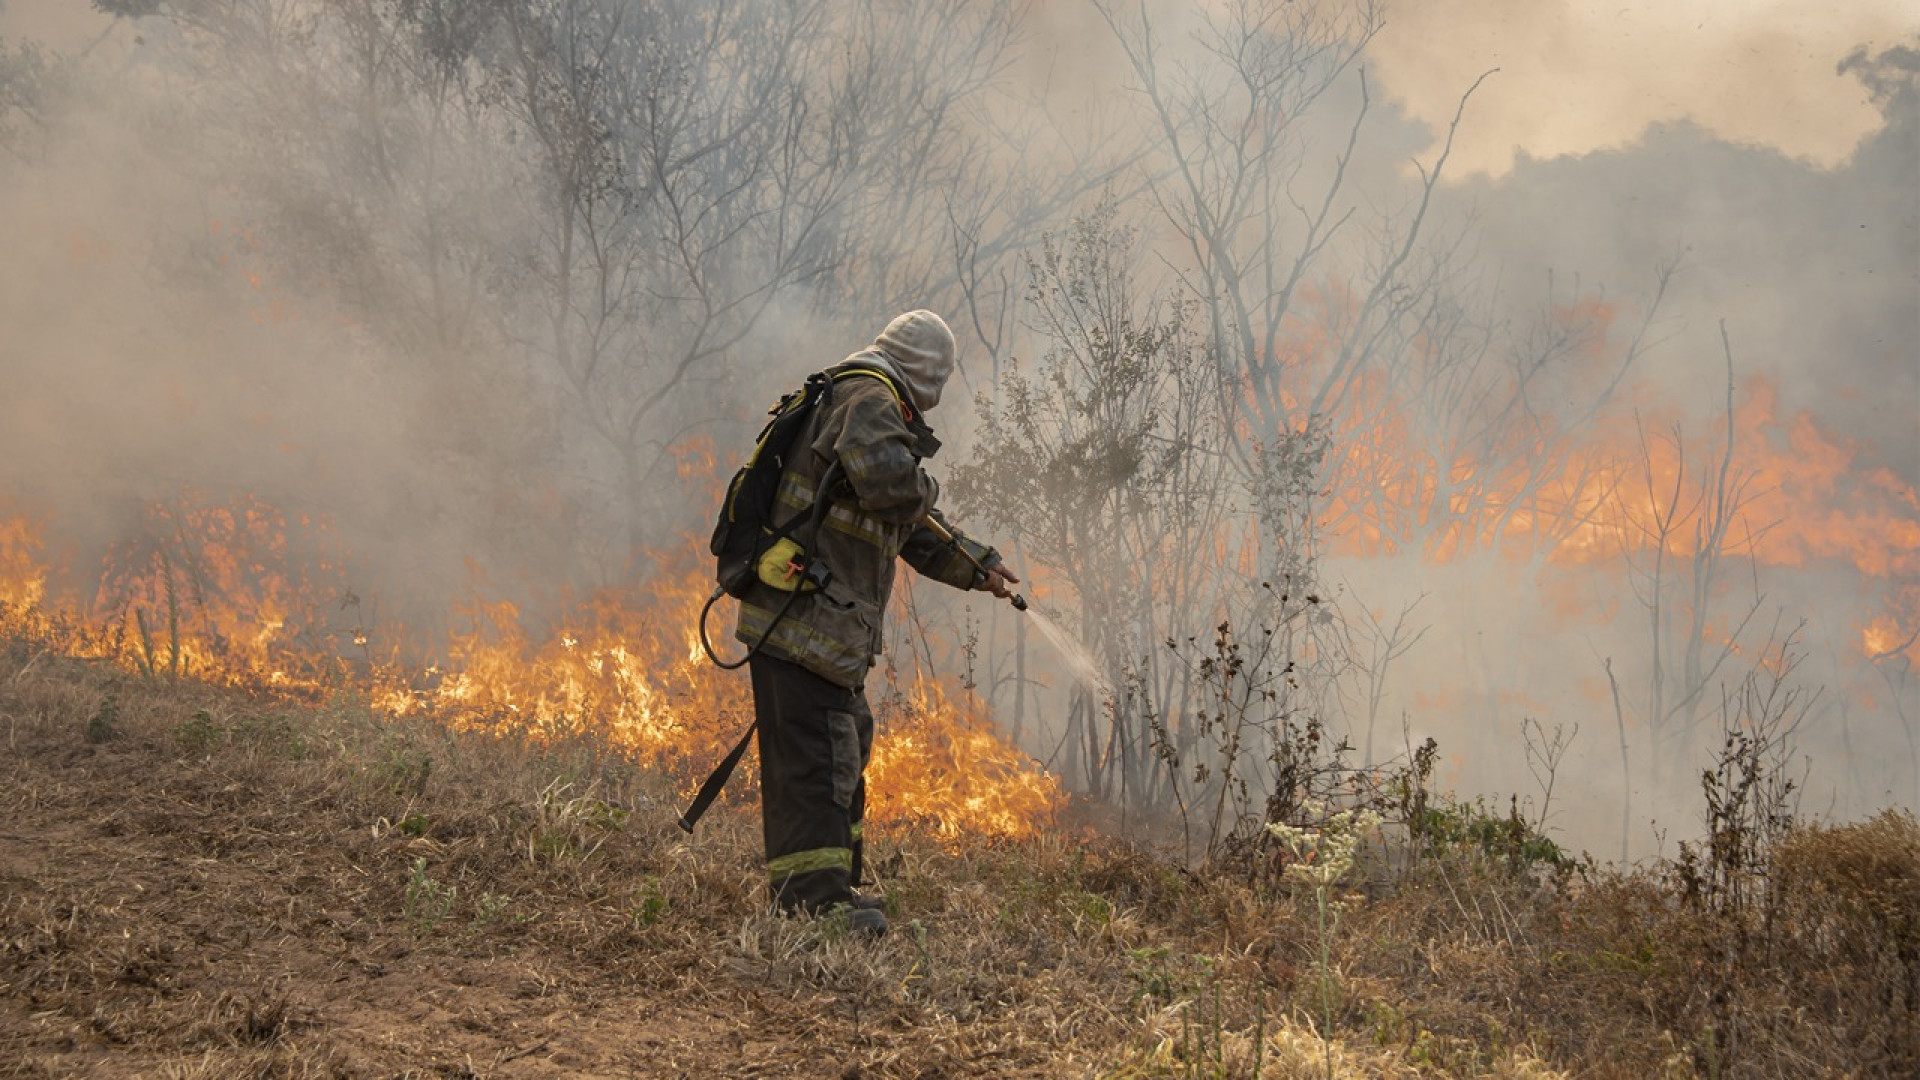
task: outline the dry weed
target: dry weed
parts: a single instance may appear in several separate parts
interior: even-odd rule
[[[1085,835],[954,845],[914,827],[873,830],[868,862],[895,929],[877,943],[848,937],[824,921],[776,918],[767,908],[756,807],[723,802],[690,839],[673,826],[680,791],[589,739],[543,744],[384,718],[350,695],[320,702],[262,698],[8,647],[0,650],[0,706],[10,746],[0,769],[0,999],[0,1075],[322,1076],[424,1074],[818,1075],[825,1063],[866,1076],[1311,1077],[1338,1077],[1912,1076],[1920,979],[1920,835],[1910,814],[1792,832],[1777,846],[1767,919],[1736,924],[1687,907],[1654,872],[1535,879],[1471,852],[1422,858],[1338,898],[1346,910],[1322,957],[1312,894],[1281,879],[1202,873],[1122,843]],[[113,738],[89,741],[86,726],[111,696]]]

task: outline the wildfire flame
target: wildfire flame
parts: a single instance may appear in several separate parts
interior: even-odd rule
[[[221,502],[189,489],[177,499],[147,505],[139,529],[111,549],[94,599],[93,613],[123,626],[130,664],[151,674],[160,671],[235,684],[320,687],[334,664],[328,633],[329,615],[345,594],[343,549],[326,523],[307,518],[290,521],[280,510],[248,495]]]
[[[460,610],[445,665],[409,668],[399,657],[372,658],[366,626],[335,625],[354,599],[345,586],[345,558],[325,522],[288,516],[250,496],[222,503],[193,493],[148,508],[136,539],[115,545],[88,611],[49,611],[38,527],[24,514],[0,520],[0,632],[48,639],[69,652],[108,659],[155,677],[185,677],[310,695],[350,687],[392,716],[425,715],[451,727],[546,739],[585,734],[604,739],[676,777],[690,790],[746,729],[753,714],[744,676],[719,670],[706,660],[695,626],[710,585],[690,537],[686,555],[663,560],[648,581],[632,590],[604,590],[566,608],[549,634],[529,631],[514,604],[476,598]],[[877,703],[880,725],[872,763],[870,817],[877,822],[912,820],[928,823],[943,835],[1029,836],[1046,823],[1062,799],[1056,781],[995,735],[986,717],[956,704],[938,680],[923,674]],[[753,770],[741,770],[729,791],[737,798],[754,790]],[[715,615],[714,636],[727,639],[725,620]]]
[[[0,506],[0,632],[32,636],[157,677],[186,677],[314,695],[349,687],[392,716],[424,715],[453,727],[555,738],[586,734],[620,746],[692,786],[746,728],[752,716],[744,679],[708,664],[694,630],[709,587],[697,538],[661,557],[643,584],[550,605],[536,623],[509,601],[477,595],[454,613],[444,650],[410,639],[403,627],[367,627],[347,582],[348,553],[324,520],[292,515],[246,495],[218,499],[192,491],[148,507],[137,529],[109,551],[99,579],[58,602],[50,583],[73,579],[47,558],[44,522]],[[1709,540],[1697,527],[1659,528],[1662,492],[1699,489],[1730,445],[1739,496],[1729,534],[1739,555],[1763,566],[1835,565],[1878,584],[1879,609],[1856,612],[1852,625],[1866,661],[1920,660],[1920,496],[1889,470],[1860,467],[1860,449],[1804,413],[1782,416],[1777,390],[1763,378],[1747,380],[1728,414],[1683,431],[1679,415],[1649,394],[1634,413],[1558,420],[1548,413],[1451,436],[1420,394],[1383,377],[1357,376],[1328,420],[1334,460],[1320,524],[1336,552],[1361,558],[1410,550],[1437,564],[1486,550],[1556,568],[1604,567],[1654,551],[1689,559]],[[923,820],[948,835],[1034,833],[1062,802],[1057,783],[997,736],[976,702],[920,671],[876,702],[880,728],[871,769],[873,818]],[[1611,308],[1586,300],[1558,312],[1575,370],[1603,372]],[[1320,318],[1298,320],[1291,371],[1323,367],[1331,344],[1324,330],[1355,302],[1337,288],[1316,296]],[[675,473],[691,492],[711,489],[716,467],[713,445],[695,440],[674,449]],[[1214,557],[1245,560],[1256,545],[1246,537],[1218,536]],[[753,790],[753,770],[740,772],[735,797]],[[716,613],[715,636],[727,640],[725,613]],[[1281,393],[1290,410],[1308,395]],[[443,650],[442,664],[416,659]],[[1571,608],[1588,619],[1613,614]]]
[[[1809,411],[1783,416],[1776,385],[1761,376],[1744,380],[1726,415],[1690,424],[1643,386],[1639,406],[1566,427],[1547,414],[1455,440],[1387,379],[1362,377],[1349,390],[1345,407],[1331,420],[1336,459],[1322,524],[1335,551],[1358,559],[1416,549],[1428,564],[1443,564],[1481,550],[1550,567],[1613,567],[1654,552],[1691,560],[1709,546],[1766,568],[1834,567],[1875,585],[1882,608],[1857,615],[1863,655],[1874,661],[1901,654],[1920,664],[1920,586],[1920,494],[1887,468],[1861,465],[1862,448],[1822,426]],[[1601,348],[1613,310],[1584,302],[1557,313],[1556,319],[1587,352]],[[1723,509],[1727,528],[1717,535],[1702,522]],[[1605,361],[1588,357],[1583,367],[1606,371]]]
[[[0,520],[0,608],[37,608],[45,597],[46,574],[38,559],[40,543],[37,531],[23,516]]]

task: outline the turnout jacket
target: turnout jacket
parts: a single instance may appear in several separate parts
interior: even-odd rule
[[[828,569],[825,586],[796,597],[757,578],[740,604],[735,637],[748,645],[764,640],[763,652],[794,662],[847,689],[861,687],[883,644],[883,619],[892,589],[895,559],[902,559],[922,575],[963,590],[979,586],[982,576],[964,554],[919,522],[934,510],[939,487],[919,465],[940,447],[937,438],[893,382],[885,356],[871,348],[836,365],[831,401],[811,415],[778,485],[772,518],[782,522],[811,508],[817,496],[829,500],[816,536],[803,522],[792,537]],[[1000,560],[992,549],[963,538],[957,541],[986,567]],[[837,460],[842,474],[823,495],[817,488]]]

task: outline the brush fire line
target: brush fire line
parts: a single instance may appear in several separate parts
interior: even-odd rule
[[[541,742],[584,736],[605,742],[690,789],[701,769],[726,748],[748,706],[743,686],[708,665],[689,627],[710,582],[696,540],[657,555],[655,572],[631,588],[599,591],[581,601],[555,602],[544,633],[511,602],[474,600],[449,612],[440,624],[463,627],[437,643],[392,622],[364,623],[344,568],[353,562],[324,522],[296,520],[249,496],[218,503],[196,492],[154,507],[141,532],[114,546],[97,577],[78,574],[59,534],[26,514],[0,513],[0,637],[29,641],[50,653],[106,661],[153,680],[187,679],[313,701],[338,696],[367,702],[377,715],[426,717],[449,727]],[[909,672],[876,703],[882,724],[868,775],[880,786],[868,816],[879,823],[917,823],[952,841],[969,835],[1030,836],[1046,826],[1063,799],[1057,780],[999,737],[971,699],[923,672]],[[749,775],[733,795],[751,799],[755,779]]]
[[[318,695],[350,685],[387,712],[437,715],[450,724],[546,737],[587,729],[649,761],[686,771],[724,753],[738,729],[720,716],[746,709],[744,689],[707,671],[695,636],[662,630],[688,624],[710,587],[696,541],[656,556],[662,569],[636,589],[597,594],[584,603],[558,604],[552,635],[528,632],[519,611],[504,602],[471,602],[442,621],[468,629],[433,640],[347,609],[346,547],[320,520],[298,521],[245,494],[216,498],[190,489],[152,505],[131,527],[82,561],[55,516],[0,507],[0,627],[71,655],[106,659],[149,677],[184,677]],[[1660,530],[1662,508],[1646,498],[1712,474],[1715,461],[1678,435],[1680,417],[1650,409],[1642,424],[1602,423],[1540,437],[1579,439],[1581,451],[1535,488],[1485,462],[1422,447],[1405,405],[1384,389],[1369,405],[1390,418],[1374,441],[1356,444],[1327,512],[1330,543],[1357,562],[1412,554],[1433,568],[1491,549],[1533,578],[1559,617],[1591,626],[1621,619],[1588,595],[1619,596],[1634,558],[1690,560],[1700,551],[1687,521]],[[1901,688],[1881,685],[1881,673],[1920,663],[1920,497],[1888,469],[1864,467],[1848,438],[1784,408],[1773,384],[1754,378],[1707,428],[1747,471],[1745,517],[1730,528],[1745,566],[1818,571],[1841,587],[1822,591],[1835,639],[1848,702],[1869,715],[1884,715]],[[931,677],[913,673],[896,699],[906,722],[887,721],[875,752],[876,816],[933,819],[942,830],[1030,832],[1059,799],[1057,786],[1010,746],[994,744],[985,718]],[[710,455],[682,469],[686,483],[717,486]],[[975,753],[990,765],[955,769],[952,758]],[[1444,710],[1453,690],[1443,685],[1427,701]]]

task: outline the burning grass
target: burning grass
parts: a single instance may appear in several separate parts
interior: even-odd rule
[[[308,701],[359,694],[382,716],[429,718],[444,727],[556,743],[587,737],[612,744],[689,792],[749,725],[752,711],[744,680],[707,663],[695,630],[711,582],[693,537],[682,552],[661,556],[639,585],[551,603],[554,614],[533,620],[507,600],[472,598],[456,613],[443,651],[402,625],[376,622],[347,583],[348,556],[325,520],[289,515],[244,494],[224,500],[188,491],[146,507],[140,527],[108,551],[98,582],[83,582],[91,601],[73,600],[74,585],[49,596],[49,580],[75,579],[70,569],[50,565],[38,526],[26,514],[0,515],[0,632],[62,654],[103,660],[152,680],[193,679],[293,694]],[[869,808],[876,822],[922,821],[950,836],[1023,836],[1045,826],[1062,800],[1056,781],[1003,739],[970,697],[951,693],[937,678],[919,672],[875,694],[883,732],[875,747],[871,778],[881,795]],[[744,771],[734,783],[735,796],[751,796],[755,778]],[[726,639],[726,617],[717,612],[712,632]]]
[[[1397,869],[1366,860],[1331,893],[1339,914],[1323,940],[1310,891],[1254,861],[1197,872],[1114,840],[1044,831],[1028,839],[955,839],[922,822],[876,829],[875,877],[895,916],[895,934],[875,945],[765,913],[753,809],[723,806],[691,841],[674,828],[675,785],[609,739],[504,737],[380,714],[354,692],[312,700],[146,676],[109,663],[60,656],[17,638],[0,647],[0,714],[6,721],[0,860],[0,1075],[693,1075],[1030,1076],[1907,1076],[1920,1056],[1920,828],[1907,814],[1793,831],[1774,850],[1766,902],[1734,912],[1691,903],[1664,867],[1623,874],[1534,871],[1471,846],[1441,845]]]

